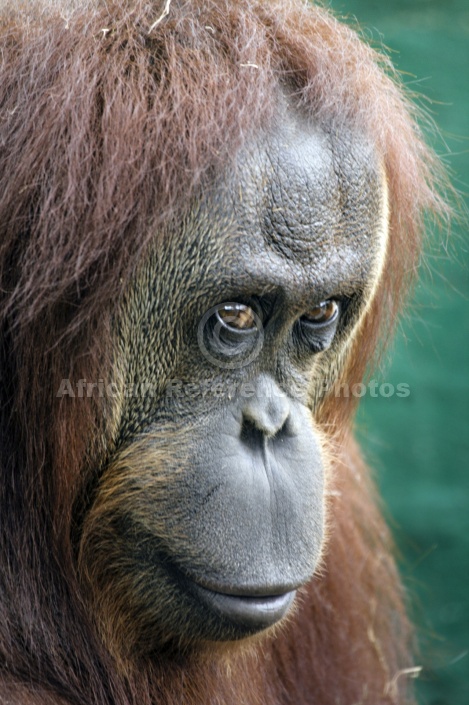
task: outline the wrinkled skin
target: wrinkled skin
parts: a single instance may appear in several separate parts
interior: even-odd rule
[[[336,379],[354,332],[378,279],[385,245],[386,202],[380,165],[366,139],[342,128],[326,132],[284,107],[280,108],[276,128],[238,156],[237,166],[164,235],[130,287],[115,323],[114,348],[117,419],[116,450],[100,477],[89,512],[83,520],[80,541],[80,569],[89,599],[100,616],[108,609],[129,648],[149,651],[172,639],[184,643],[239,640],[281,621],[293,606],[297,590],[310,579],[319,563],[324,541],[324,490],[327,479],[327,455],[313,416],[326,384]],[[247,326],[241,329],[222,316],[247,315]],[[317,316],[319,304],[329,302],[330,321]]]

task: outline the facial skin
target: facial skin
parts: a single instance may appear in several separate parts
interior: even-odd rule
[[[296,591],[312,577],[321,557],[324,539],[324,488],[327,472],[322,437],[314,421],[315,401],[323,394],[324,384],[336,378],[354,330],[378,280],[385,243],[386,202],[380,165],[369,144],[359,135],[341,128],[327,133],[285,108],[280,110],[276,129],[240,154],[235,167],[164,234],[134,280],[115,319],[115,375],[120,394],[113,417],[116,432],[116,451],[104,468],[82,527],[79,562],[83,582],[98,619],[110,626],[105,638],[111,642],[119,631],[127,648],[147,653],[171,641],[186,646],[200,642],[240,640],[280,621],[294,605]]]

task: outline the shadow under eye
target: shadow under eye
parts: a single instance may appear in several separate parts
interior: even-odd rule
[[[207,329],[207,341],[214,353],[226,356],[241,355],[250,352],[256,343],[261,333],[257,327],[249,329],[238,329],[230,327],[215,314]]]
[[[323,351],[330,347],[336,334],[340,320],[340,308],[338,304],[333,316],[329,320],[317,323],[310,321],[302,317],[297,321],[294,327],[294,341],[305,354],[318,353]]]

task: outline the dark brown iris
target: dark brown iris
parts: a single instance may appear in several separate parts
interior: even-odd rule
[[[320,303],[305,313],[302,318],[305,322],[315,324],[321,324],[329,322],[336,316],[338,309],[338,303],[332,299]]]
[[[250,307],[243,304],[227,304],[221,305],[217,312],[217,314],[223,324],[229,328],[239,331],[248,331],[256,328],[256,324],[255,315],[253,311]]]

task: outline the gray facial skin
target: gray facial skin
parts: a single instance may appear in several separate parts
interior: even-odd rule
[[[323,547],[325,459],[313,412],[325,377],[329,380],[337,375],[354,329],[375,284],[383,252],[385,203],[381,171],[373,150],[361,136],[341,128],[329,133],[286,111],[279,116],[277,128],[241,154],[231,172],[166,233],[131,285],[115,324],[115,383],[135,392],[120,397],[116,454],[104,470],[89,516],[85,520],[81,551],[95,567],[93,593],[99,593],[117,574],[122,582],[122,619],[141,623],[142,641],[151,645],[174,639],[223,641],[245,637],[274,624],[288,612],[298,588],[312,578]],[[223,317],[227,305],[253,311],[253,325],[241,330],[226,324]],[[332,319],[318,322],[312,317],[322,302],[332,302]]]

